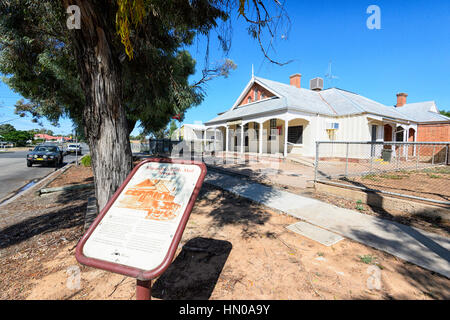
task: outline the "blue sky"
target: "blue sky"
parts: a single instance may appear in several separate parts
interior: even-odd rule
[[[302,87],[309,87],[309,80],[315,77],[324,77],[327,72],[329,61],[332,60],[333,74],[340,78],[331,83],[326,80],[325,87],[334,86],[357,93],[387,105],[395,105],[397,92],[409,93],[408,102],[435,100],[440,110],[450,110],[450,0],[413,1],[397,0],[378,1],[348,0],[340,1],[330,0],[302,1],[286,0],[286,8],[291,20],[291,29],[287,39],[283,40],[280,33],[274,41],[275,51],[270,52],[272,58],[281,61],[295,60],[286,66],[277,66],[265,60],[256,42],[248,36],[243,19],[232,18],[233,24],[232,48],[228,56],[239,66],[228,78],[214,79],[205,87],[207,95],[202,104],[187,111],[184,123],[205,122],[231,107],[251,77],[252,63],[257,76],[287,83],[291,74],[302,73]],[[380,6],[381,12],[381,30],[369,30],[366,26],[366,21],[370,15],[365,10],[372,4]],[[198,62],[196,75],[191,78],[192,82],[199,78],[205,55],[204,39],[200,39],[189,50]],[[19,96],[12,97],[5,85],[0,84],[0,105],[12,106]],[[210,48],[210,62],[218,61],[224,57],[214,40]],[[70,121],[66,120],[61,122],[60,128],[52,129],[56,132],[67,133],[71,131]],[[24,118],[10,123],[21,129],[33,128],[34,124],[27,125]],[[0,121],[7,120],[11,112],[0,106]],[[140,129],[135,129],[134,134],[138,133]]]

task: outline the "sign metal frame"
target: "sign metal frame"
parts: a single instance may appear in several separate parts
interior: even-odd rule
[[[133,169],[126,179],[101,211],[77,245],[75,253],[76,260],[81,264],[132,277],[137,279],[138,286],[143,283],[148,284],[153,279],[159,276],[170,266],[180,241],[191,212],[195,203],[207,172],[206,166],[203,162],[188,160],[174,159],[152,158],[141,162]],[[121,193],[126,187],[135,174],[142,166],[151,162],[175,164],[194,165],[199,166],[201,170],[200,175],[197,181],[186,208],[182,215],[180,222],[173,237],[168,250],[161,264],[151,270],[144,270],[133,267],[85,256],[83,253],[83,248],[87,241],[106,214],[113,205]]]

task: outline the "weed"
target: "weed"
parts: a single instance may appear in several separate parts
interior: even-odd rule
[[[361,262],[365,263],[366,264],[372,264],[375,259],[375,257],[373,257],[373,256],[369,254],[370,255],[359,256]]]
[[[370,180],[377,181],[377,176],[374,174],[370,174],[363,176],[362,179],[366,179]]]
[[[380,178],[389,179],[396,180],[400,180],[404,178],[405,176],[400,175],[384,174],[380,176],[382,177]]]

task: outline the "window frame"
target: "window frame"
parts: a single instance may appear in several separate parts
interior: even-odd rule
[[[277,119],[270,119],[269,122],[269,131],[268,140],[274,140],[276,139],[276,135],[272,135],[272,129],[278,130],[277,129]],[[272,125],[274,121],[275,125],[273,127]]]
[[[288,133],[287,142],[290,144],[294,145],[299,146],[303,145],[303,140],[304,126],[302,125],[298,125],[296,126],[292,126],[288,127]],[[298,141],[294,142],[290,141],[290,134],[289,132],[291,128],[301,128],[300,133],[296,140]],[[301,142],[299,144],[298,142],[299,138]]]

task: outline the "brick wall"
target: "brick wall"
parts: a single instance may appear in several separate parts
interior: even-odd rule
[[[240,103],[239,106],[244,105],[248,103],[248,98],[251,97],[251,102],[255,102],[254,92],[256,87],[258,92],[256,101],[261,99],[261,93],[265,94],[264,95],[264,98],[273,97],[274,95],[269,91],[265,89],[259,85],[255,83]]]
[[[418,125],[417,142],[446,142],[450,141],[450,124],[421,124],[423,125]],[[431,156],[434,151],[435,158],[435,162],[442,162],[446,157],[445,153],[446,147],[436,146],[437,147],[427,146],[420,146],[420,156]]]
[[[418,125],[417,142],[446,142],[450,141],[450,124],[425,124],[421,125]]]

